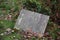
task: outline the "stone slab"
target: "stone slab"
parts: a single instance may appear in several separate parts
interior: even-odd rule
[[[22,9],[18,18],[16,22],[15,28],[20,29],[26,30],[27,28],[31,28],[32,30],[32,31],[36,32],[40,32],[42,35],[44,33],[49,19],[49,16],[38,13],[29,11],[29,10]]]

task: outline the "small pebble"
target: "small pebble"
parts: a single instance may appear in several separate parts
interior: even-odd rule
[[[0,35],[3,36],[4,34],[5,33],[1,33]]]
[[[26,36],[29,38],[31,38],[31,36]]]
[[[5,20],[8,20],[6,16]]]
[[[9,28],[7,28],[6,31],[11,31],[11,29]]]
[[[25,38],[28,36],[24,35],[24,39]]]
[[[38,36],[40,39],[43,35],[39,33]]]
[[[32,34],[35,36],[37,36],[37,33],[35,32]]]
[[[14,30],[11,31],[14,32]]]
[[[28,40],[27,38],[26,40]]]
[[[17,40],[19,39],[14,39]]]
[[[15,37],[17,36],[12,36]]]
[[[4,32],[5,35],[7,35],[7,32]]]
[[[28,34],[28,36],[32,36],[32,34]]]
[[[9,15],[9,18],[13,17],[11,16],[13,15]]]

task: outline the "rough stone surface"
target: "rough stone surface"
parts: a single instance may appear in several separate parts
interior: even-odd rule
[[[26,30],[27,28],[31,28],[33,30],[31,31],[37,32],[41,32],[39,33],[43,34],[46,28],[48,20],[49,20],[49,16],[38,13],[29,11],[27,10],[22,9],[16,23],[15,28],[20,29]]]

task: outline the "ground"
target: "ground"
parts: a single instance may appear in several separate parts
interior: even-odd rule
[[[20,31],[21,30],[14,29],[14,26],[17,18],[19,14],[21,7],[22,9],[21,5],[21,1],[20,0],[16,1],[18,0],[6,0],[8,1],[1,0],[0,3],[1,1],[0,6],[0,40],[22,40],[20,39],[24,40],[27,39],[22,36],[25,36],[21,34]],[[49,20],[46,30],[43,37],[40,39],[42,40],[42,38],[45,40],[54,40],[52,39],[56,40],[60,40],[60,26],[54,22]],[[37,39],[34,35],[30,40],[40,40],[39,36]],[[7,29],[10,30],[11,28],[11,31],[9,31],[5,30]],[[4,2],[3,3],[3,1],[4,1]],[[13,31],[13,32],[12,33],[12,31]],[[9,29],[8,29],[8,28],[9,28]]]

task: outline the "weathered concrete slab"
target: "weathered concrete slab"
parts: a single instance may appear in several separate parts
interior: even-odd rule
[[[41,14],[34,12],[33,12],[26,10],[22,9],[16,23],[15,28],[26,30],[27,28],[31,28],[33,30],[31,31],[37,32],[41,32],[39,33],[43,34],[46,28],[48,20],[49,20],[49,16]]]

